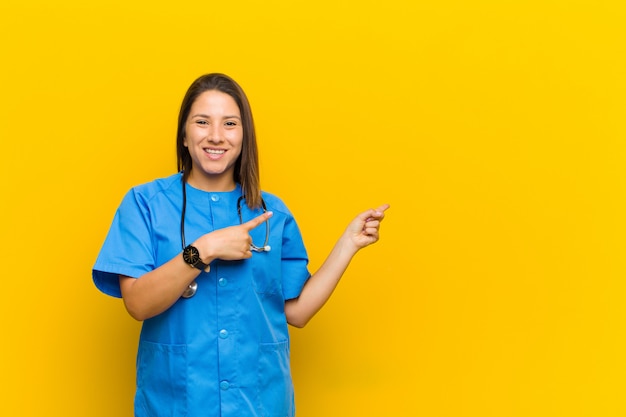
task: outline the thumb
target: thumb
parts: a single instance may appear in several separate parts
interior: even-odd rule
[[[370,209],[364,212],[359,215],[359,218],[365,221],[368,221],[374,219],[378,220],[382,220],[384,217],[384,212],[391,206],[388,204],[384,204],[375,209]]]
[[[378,219],[378,220],[382,220],[384,217],[384,212],[391,206],[388,204],[383,204],[374,210],[374,217]]]
[[[269,211],[268,211],[254,218],[247,222],[242,224],[242,226],[245,230],[250,231],[266,221],[273,215],[273,212]]]

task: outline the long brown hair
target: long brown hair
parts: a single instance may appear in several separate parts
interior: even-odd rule
[[[192,160],[188,148],[184,146],[185,132],[185,127],[190,110],[197,97],[206,91],[216,90],[229,95],[234,99],[240,111],[243,130],[243,136],[242,151],[235,164],[234,177],[235,182],[240,183],[247,205],[251,208],[257,208],[261,206],[261,194],[259,173],[258,150],[254,125],[250,104],[242,88],[233,79],[226,75],[218,73],[211,73],[199,77],[191,85],[184,96],[179,113],[177,135],[177,169],[183,173],[182,179],[185,184],[192,169]]]

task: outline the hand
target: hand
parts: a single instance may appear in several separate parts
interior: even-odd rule
[[[202,258],[204,263],[210,263],[213,259],[232,260],[238,260],[250,258],[252,254],[250,247],[252,240],[249,232],[269,219],[273,213],[268,211],[247,222],[240,225],[223,228],[206,234],[199,238],[194,244],[198,249]]]
[[[348,226],[344,235],[348,237],[358,250],[378,241],[380,224],[384,218],[384,213],[390,206],[389,204],[385,204],[375,209],[370,209],[358,215]]]

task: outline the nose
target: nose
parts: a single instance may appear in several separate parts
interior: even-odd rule
[[[207,133],[207,140],[210,142],[215,143],[219,143],[223,141],[223,137],[222,133],[221,126],[220,126],[216,124],[212,124]]]

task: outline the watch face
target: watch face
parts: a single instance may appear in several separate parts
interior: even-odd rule
[[[196,247],[191,246],[187,246],[184,250],[183,253],[183,257],[186,263],[193,265],[197,262],[198,262],[200,258],[199,256],[199,252]]]

